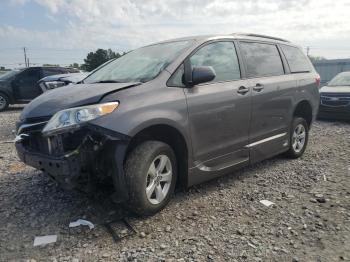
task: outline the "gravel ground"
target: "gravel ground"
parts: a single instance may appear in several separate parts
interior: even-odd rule
[[[136,235],[124,238],[116,244],[103,225],[103,217],[112,217],[122,211],[119,207],[93,201],[81,193],[64,191],[42,174],[18,161],[13,144],[3,142],[13,138],[11,131],[20,112],[20,108],[13,108],[9,111],[0,113],[0,261],[188,261],[350,261],[350,123],[317,121],[313,127],[307,151],[301,159],[293,160],[277,157],[208,183],[177,193],[166,209],[152,217],[144,218],[129,217],[129,221],[137,231]],[[34,236],[57,234],[58,238],[57,242],[43,247],[33,247]],[[68,229],[68,223],[79,218],[85,218],[95,223],[96,227],[91,230],[86,227]],[[277,203],[269,208],[258,202],[264,199]],[[121,234],[127,233],[125,228],[120,224],[116,226]],[[103,194],[97,199],[108,199]]]

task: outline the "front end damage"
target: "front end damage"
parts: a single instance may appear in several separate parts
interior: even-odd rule
[[[114,198],[121,202],[128,198],[128,193],[126,189],[124,175],[123,163],[129,139],[127,136],[90,124],[85,125],[81,128],[77,130],[49,136],[44,136],[42,131],[47,121],[33,123],[22,123],[18,125],[17,132],[16,147],[19,158],[28,165],[42,171],[56,181],[66,189],[71,189],[75,188],[85,191],[92,188],[97,184],[103,182],[113,181],[114,186],[116,193]]]

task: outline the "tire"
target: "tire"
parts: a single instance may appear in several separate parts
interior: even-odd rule
[[[9,104],[9,100],[8,96],[2,93],[0,93],[0,112],[3,111],[4,111],[8,108]]]
[[[307,123],[304,118],[297,117],[292,120],[293,121],[290,133],[290,147],[288,151],[287,152],[287,156],[291,158],[298,158],[302,156],[307,146],[309,134],[309,128]]]
[[[129,200],[123,205],[128,209],[134,213],[141,216],[148,216],[156,213],[163,209],[167,205],[170,200],[175,188],[177,175],[177,164],[174,152],[169,145],[158,141],[146,141],[136,147],[128,156],[125,165],[126,184],[129,192]]]

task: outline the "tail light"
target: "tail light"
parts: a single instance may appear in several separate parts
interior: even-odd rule
[[[318,88],[320,87],[320,82],[321,80],[320,75],[317,75],[315,79],[315,82]]]

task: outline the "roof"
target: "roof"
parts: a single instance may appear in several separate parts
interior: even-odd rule
[[[211,35],[201,35],[191,36],[179,38],[171,39],[159,42],[157,43],[162,43],[178,41],[194,40],[195,41],[205,41],[217,39],[230,39],[228,38],[237,39],[242,39],[259,41],[260,40],[277,43],[282,43],[290,45],[293,45],[290,41],[277,37],[265,35],[256,34],[248,33],[231,33],[233,34]]]

